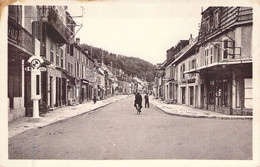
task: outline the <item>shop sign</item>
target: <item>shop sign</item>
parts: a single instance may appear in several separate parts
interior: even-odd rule
[[[195,83],[195,78],[191,79],[190,80],[189,78],[188,83]]]
[[[90,82],[88,81],[82,80],[83,83],[88,84]]]
[[[20,35],[19,30],[20,29],[15,29],[14,27],[10,26],[8,28],[8,37],[13,40],[14,40],[18,43],[20,40],[21,42],[20,38],[19,33]]]

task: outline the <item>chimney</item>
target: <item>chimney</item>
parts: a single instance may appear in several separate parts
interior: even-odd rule
[[[76,38],[76,43],[79,47],[80,43],[80,38]]]
[[[193,43],[193,41],[192,34],[190,34],[189,44]]]

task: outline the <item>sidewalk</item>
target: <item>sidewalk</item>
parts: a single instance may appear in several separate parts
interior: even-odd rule
[[[67,106],[51,111],[50,111],[44,115],[45,116],[41,118],[40,122],[28,122],[28,120],[32,117],[24,117],[20,119],[16,120],[13,121],[8,124],[8,137],[10,138],[16,135],[28,130],[33,129],[41,128],[50,124],[60,121],[86,113],[91,113],[95,110],[115,102],[125,98],[130,97],[131,96],[123,95],[117,95],[119,96],[114,96],[104,100],[98,101],[94,105],[93,101],[89,102],[88,102],[74,106]]]
[[[219,113],[206,110],[199,109],[197,108],[189,107],[181,105],[173,104],[167,104],[162,101],[158,99],[155,99],[155,97],[151,97],[150,99],[150,103],[164,112],[171,115],[187,117],[194,118],[200,118],[219,119],[237,119],[248,120],[252,120],[253,118],[253,116],[240,116],[230,115],[226,115]]]

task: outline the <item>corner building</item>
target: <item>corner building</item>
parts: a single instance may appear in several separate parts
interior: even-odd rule
[[[198,38],[198,46],[199,50],[198,59],[198,67],[192,70],[185,71],[185,74],[198,73],[200,77],[200,91],[198,92],[200,100],[200,108],[230,115],[252,115],[252,89],[253,91],[252,82],[252,57],[251,53],[252,39],[252,29],[253,19],[252,8],[248,7],[209,7],[202,13],[201,26]]]

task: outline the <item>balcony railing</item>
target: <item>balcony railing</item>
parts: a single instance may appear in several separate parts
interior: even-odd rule
[[[43,20],[43,23],[48,25],[50,31],[47,32],[52,34],[50,35],[55,35],[56,40],[61,44],[62,44],[66,43],[70,34],[68,29],[66,29],[66,25],[62,22],[58,13],[53,7],[49,7],[48,9],[48,13],[47,20]]]
[[[34,37],[25,29],[13,19],[10,17],[8,17],[8,41],[15,45],[19,46],[20,47],[25,50],[29,54],[34,55]]]

